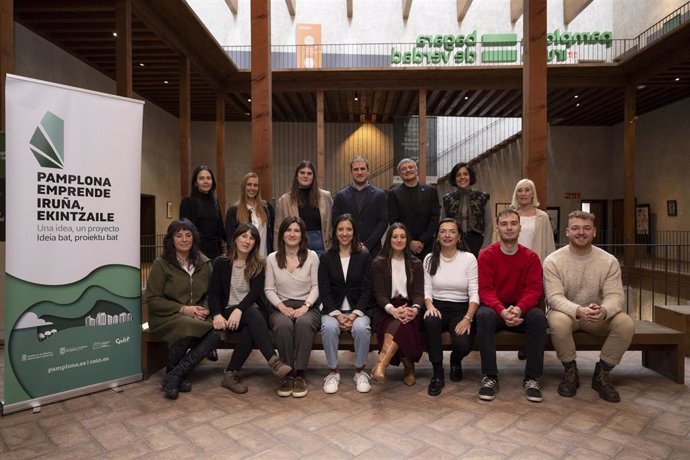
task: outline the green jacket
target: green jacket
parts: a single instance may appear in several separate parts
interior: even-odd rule
[[[202,254],[203,264],[192,276],[182,269],[169,263],[165,258],[159,257],[153,262],[147,285],[146,298],[149,314],[149,325],[150,331],[171,345],[184,337],[201,337],[213,328],[211,322],[194,319],[179,312],[181,305],[207,305],[207,291],[210,280],[211,270],[211,262]]]

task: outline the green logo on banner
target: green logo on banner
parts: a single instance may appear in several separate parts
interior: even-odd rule
[[[35,131],[30,142],[30,149],[38,162],[43,167],[59,169],[64,168],[64,121],[54,114],[48,111],[44,116]]]

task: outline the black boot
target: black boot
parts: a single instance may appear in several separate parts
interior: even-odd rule
[[[610,402],[620,402],[620,398],[619,394],[611,384],[610,381],[610,372],[614,366],[600,360],[596,365],[592,380],[592,388],[596,390],[601,398]]]
[[[166,367],[166,374],[172,371],[186,354],[190,347],[192,347],[198,339],[194,337],[184,337],[168,347],[168,363]],[[179,392],[190,392],[192,388],[191,383],[186,380],[181,380]],[[161,385],[163,388],[165,381],[165,377]]]
[[[167,374],[164,383],[164,388],[165,396],[169,399],[177,399],[180,385],[187,375],[189,375],[196,365],[204,359],[211,350],[216,348],[220,340],[220,333],[216,330],[211,330],[205,334],[201,340],[184,356],[173,370]]]
[[[179,392],[191,392],[192,388],[192,384],[188,380],[184,379],[180,382],[179,388]],[[174,366],[170,365],[166,366],[166,374],[170,372],[174,369]],[[161,387],[165,386],[164,385],[164,380],[161,384]]]
[[[575,360],[564,364],[565,372],[557,390],[559,395],[566,397],[574,397],[580,384],[579,379],[579,374]]]

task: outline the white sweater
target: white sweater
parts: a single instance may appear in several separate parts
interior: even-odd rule
[[[424,295],[425,299],[432,299],[456,302],[474,302],[479,303],[478,286],[478,269],[477,260],[471,252],[459,251],[453,261],[445,263],[441,257],[438,269],[433,276],[429,274],[427,267],[431,254],[426,255],[424,262]]]

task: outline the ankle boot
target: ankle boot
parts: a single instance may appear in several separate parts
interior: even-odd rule
[[[574,397],[580,384],[579,379],[579,374],[576,362],[574,359],[573,361],[563,364],[565,371],[564,375],[557,389],[558,394],[564,397]]]
[[[188,380],[184,379],[180,382],[179,388],[179,392],[191,392],[192,388],[192,384]],[[170,372],[174,369],[175,366],[170,365],[166,365],[166,374]],[[162,389],[164,385],[164,379],[162,383],[161,384]]]
[[[412,386],[416,383],[414,362],[408,358],[401,358],[401,361],[404,367],[404,373],[403,380],[404,384],[408,386]]]
[[[384,337],[384,341],[382,345],[381,350],[378,356],[378,360],[372,372],[371,376],[374,381],[385,382],[385,370],[388,365],[397,352],[399,347],[393,339],[393,335],[386,333]]]
[[[601,398],[610,402],[620,402],[620,398],[619,394],[611,384],[609,372],[613,369],[613,366],[606,364],[600,361],[596,364],[594,373],[592,377],[592,388],[596,390]]]

